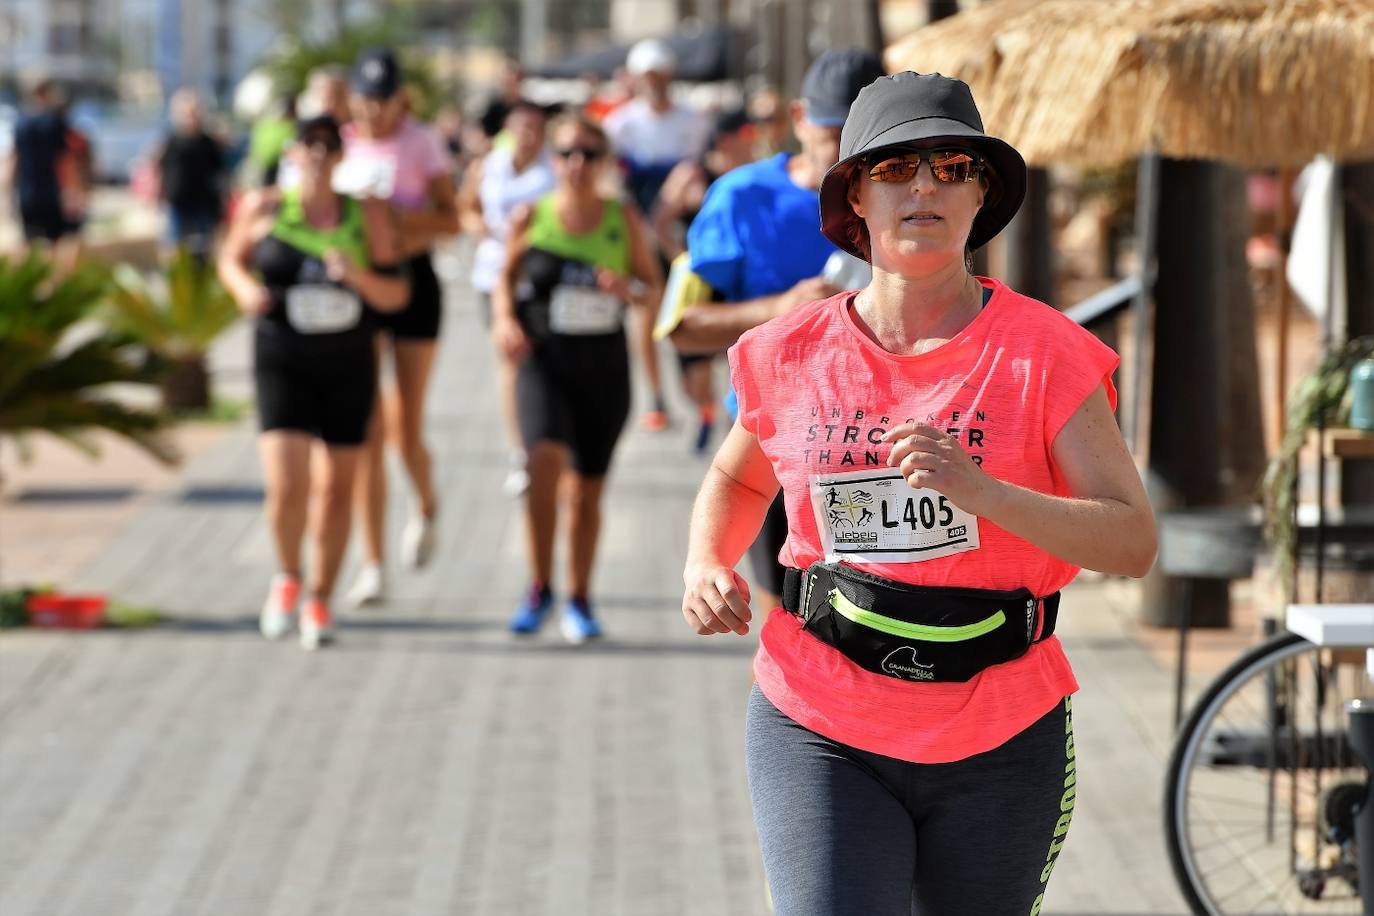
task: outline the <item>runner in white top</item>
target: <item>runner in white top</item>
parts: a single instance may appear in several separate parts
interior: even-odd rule
[[[470,166],[458,199],[463,230],[480,238],[474,256],[470,282],[479,293],[484,324],[491,325],[491,294],[505,260],[505,249],[513,214],[553,190],[555,179],[552,157],[546,146],[546,113],[539,105],[523,100],[514,104],[505,121],[504,130],[514,141],[510,148],[497,148]],[[529,484],[525,452],[516,420],[515,405],[515,365],[498,353],[500,394],[511,459],[503,490],[514,497],[523,493]]]
[[[712,127],[702,114],[674,104],[669,92],[677,66],[676,57],[663,41],[648,39],[635,44],[627,56],[626,69],[635,81],[637,97],[607,115],[604,126],[624,165],[627,190],[642,213],[653,214],[660,191],[673,168],[681,161],[696,159],[704,154]],[[643,362],[653,398],[652,408],[641,417],[641,427],[649,431],[660,431],[668,425],[651,325],[643,314],[633,315],[635,345]]]

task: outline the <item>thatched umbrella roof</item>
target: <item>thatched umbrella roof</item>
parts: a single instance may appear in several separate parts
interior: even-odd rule
[[[885,57],[889,70],[937,71],[969,82],[989,131],[1013,143],[1032,164],[1101,164],[1122,161],[1151,149],[1169,157],[1217,159],[1251,167],[1300,165],[1322,152],[1348,161],[1374,157],[1374,1],[1358,0],[993,0],[923,28],[888,47]]]

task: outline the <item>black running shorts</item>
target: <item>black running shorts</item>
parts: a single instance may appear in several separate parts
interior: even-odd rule
[[[630,370],[624,331],[611,334],[580,337],[559,336],[536,341],[530,355],[520,363],[517,373],[516,391],[519,426],[527,449],[541,441],[555,441],[567,445],[572,451],[574,469],[583,476],[601,477],[607,474],[615,446],[629,415],[631,403]]]
[[[439,334],[442,312],[442,289],[433,265],[430,253],[426,252],[409,259],[405,264],[411,285],[411,297],[405,308],[397,312],[385,313],[379,312],[374,316],[377,328],[390,332],[395,339],[424,340],[436,340]]]
[[[370,332],[355,332],[333,335],[302,335],[274,321],[257,322],[254,344],[254,370],[257,405],[261,430],[291,430],[309,433],[330,445],[345,446],[360,445],[365,441],[376,390],[375,353]]]

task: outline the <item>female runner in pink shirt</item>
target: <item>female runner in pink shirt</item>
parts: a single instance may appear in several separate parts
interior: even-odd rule
[[[1077,780],[1069,699],[1077,684],[1054,632],[1059,590],[1082,568],[1140,577],[1153,563],[1156,542],[1152,510],[1113,417],[1116,354],[1059,312],[970,271],[970,254],[1004,228],[1024,198],[1026,165],[1011,145],[987,135],[967,85],[957,80],[908,72],[878,79],[859,94],[843,130],[840,159],[820,189],[822,231],[839,246],[873,265],[871,285],[798,308],[744,335],[729,354],[741,414],[703,483],[692,521],[682,614],[699,635],[749,632],[749,586],[734,569],[781,487],[790,528],[779,561],[790,571],[781,609],[772,609],[762,629],[747,723],[747,767],[764,860],[778,916],[1016,916],[1037,913],[1072,817]]]
[[[383,438],[391,439],[401,458],[413,490],[411,510],[401,538],[402,563],[413,570],[427,563],[435,548],[437,505],[430,454],[423,439],[424,406],[441,324],[442,290],[430,254],[438,240],[458,232],[459,220],[450,156],[434,132],[411,117],[399,62],[390,50],[376,49],[362,52],[355,63],[352,100],[353,119],[344,134],[345,157],[335,175],[335,188],[358,197],[381,199],[391,203],[411,285],[411,298],[405,309],[381,319],[378,340],[378,367],[389,354],[395,382],[381,396],[360,472],[360,496],[365,562],[347,597],[357,606],[385,600],[384,551],[386,496]]]

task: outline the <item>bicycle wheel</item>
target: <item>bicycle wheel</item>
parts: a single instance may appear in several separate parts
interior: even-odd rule
[[[1175,877],[1195,913],[1210,916],[1241,914],[1360,914],[1351,803],[1369,777],[1347,741],[1344,703],[1364,692],[1362,666],[1350,652],[1318,647],[1294,634],[1280,634],[1243,655],[1210,685],[1185,722],[1170,758],[1165,796],[1165,831]]]

